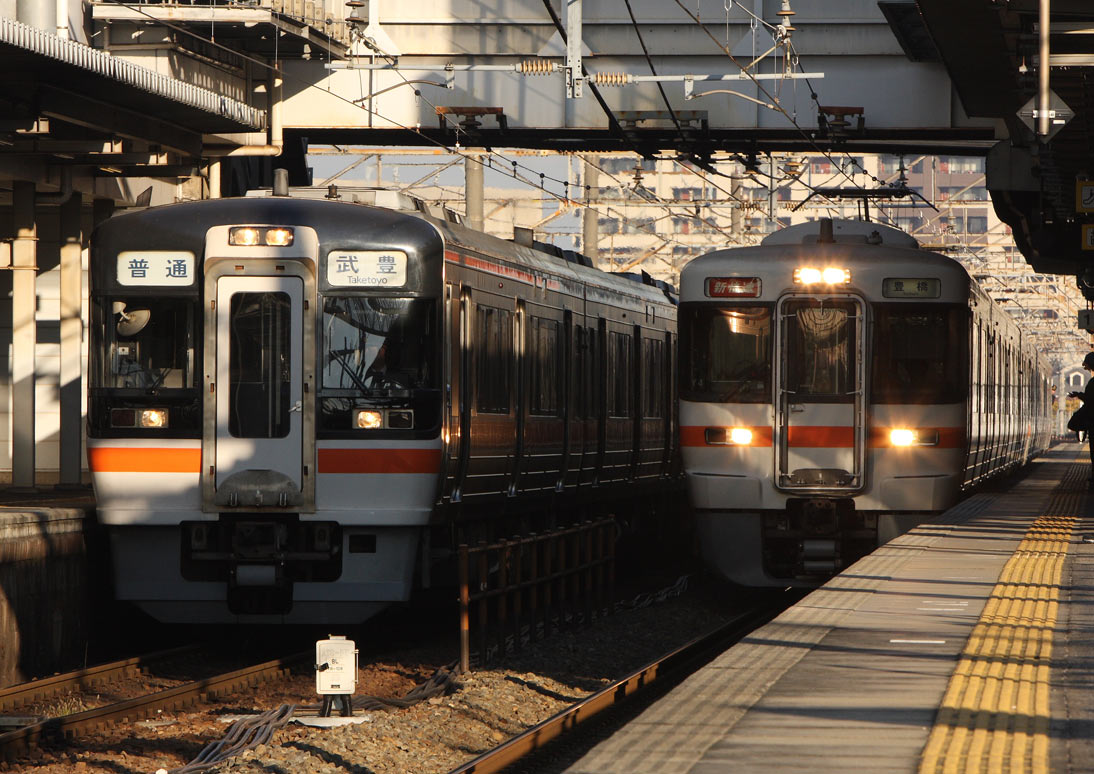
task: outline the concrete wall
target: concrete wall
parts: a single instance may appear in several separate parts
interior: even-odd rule
[[[46,509],[0,508],[0,686],[81,666],[86,652],[90,622],[87,618],[94,585],[90,579],[85,532],[85,511],[76,508]]]

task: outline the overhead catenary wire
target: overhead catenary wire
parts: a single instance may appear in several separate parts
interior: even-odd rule
[[[522,164],[490,148],[471,154],[423,134],[418,127],[411,127],[382,114],[370,106],[366,106],[333,92],[324,91],[328,96],[370,113],[404,130],[413,132],[419,136],[425,144],[433,145],[461,158],[480,160],[483,155],[497,159],[512,167],[504,172],[521,183],[540,190],[559,201],[570,201],[568,196],[561,196],[545,186],[525,177],[522,172],[535,175],[565,188],[569,184],[565,180],[541,173],[528,165]],[[282,73],[276,65],[237,51],[186,28],[157,18],[129,0],[108,0],[111,2],[138,12],[176,31],[233,54],[260,67],[276,71],[286,80],[298,83],[307,88],[319,88],[308,81]],[[618,128],[618,120],[591,83],[592,92],[598,97],[611,125]],[[564,42],[566,38],[565,31],[550,4],[550,0],[544,0]],[[723,229],[700,218],[695,218],[707,227],[712,227],[725,236],[729,236]],[[443,115],[444,120],[452,125],[458,136],[462,129],[447,115]],[[658,197],[652,204],[667,208],[672,206]],[[433,108],[437,107],[416,90],[417,95]],[[406,84],[410,82],[403,74],[395,70]],[[618,183],[614,175],[605,173]],[[381,55],[390,62],[394,61],[389,57]],[[683,214],[692,217],[688,212]]]

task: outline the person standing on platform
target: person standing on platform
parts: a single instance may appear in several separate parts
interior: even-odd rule
[[[1091,377],[1088,381],[1083,392],[1074,391],[1067,393],[1069,397],[1080,399],[1083,403],[1082,408],[1087,408],[1087,414],[1094,414],[1094,352],[1090,352],[1083,358],[1082,368],[1091,372]],[[1088,481],[1094,484],[1094,442],[1090,438],[1090,428],[1089,423],[1084,431],[1089,445],[1092,468]]]

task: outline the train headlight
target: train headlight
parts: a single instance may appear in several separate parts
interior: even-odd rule
[[[164,428],[168,427],[168,409],[144,409],[139,412],[138,426],[144,428]]]
[[[390,429],[409,429],[413,428],[413,410],[396,410],[392,409],[387,412],[387,427]]]
[[[235,246],[265,246],[284,247],[291,246],[294,241],[294,232],[293,228],[281,227],[262,228],[241,226],[229,228],[229,244]]]
[[[936,446],[939,442],[939,434],[937,430],[912,429],[908,428],[892,428],[889,434],[890,444],[895,447],[924,446]]]
[[[752,431],[748,428],[740,427],[732,427],[729,433],[729,440],[731,444],[745,446],[750,445],[752,441],[753,435]]]
[[[750,428],[737,426],[732,428],[718,427],[709,427],[705,429],[705,442],[709,445],[731,445],[746,446],[751,445],[753,437],[753,433]]]
[[[373,410],[365,410],[359,409],[354,411],[353,427],[360,429],[380,429],[383,425],[383,415],[381,411]]]
[[[229,244],[236,246],[255,246],[261,244],[261,233],[259,229],[251,227],[234,227],[229,229]]]
[[[794,271],[793,279],[795,283],[807,285],[821,283],[830,285],[845,284],[849,283],[851,278],[849,270],[837,267],[826,267],[822,269],[813,267],[800,267]]]
[[[284,247],[292,245],[294,240],[294,233],[292,228],[270,228],[265,233],[265,242],[267,245]]]
[[[895,428],[890,430],[890,445],[904,447],[913,445],[917,439],[917,434],[914,430],[903,428]]]

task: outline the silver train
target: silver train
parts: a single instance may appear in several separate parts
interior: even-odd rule
[[[805,585],[819,582],[890,539],[955,504],[963,490],[1022,465],[1049,444],[1051,398],[1048,365],[1019,328],[972,280],[957,261],[919,249],[915,239],[898,230],[873,223],[824,220],[787,228],[768,236],[760,246],[717,251],[693,261],[682,271],[680,299],[680,415],[682,456],[704,559],[724,577],[746,585]]]
[[[92,235],[88,454],[101,522],[110,537],[116,595],[166,622],[358,622],[411,594],[458,543],[503,537],[606,513],[626,497],[637,509],[679,482],[675,410],[676,300],[666,287],[594,270],[580,257],[540,245],[520,245],[475,232],[394,192],[345,192],[343,201],[322,200],[315,192],[174,204],[116,216]]]

